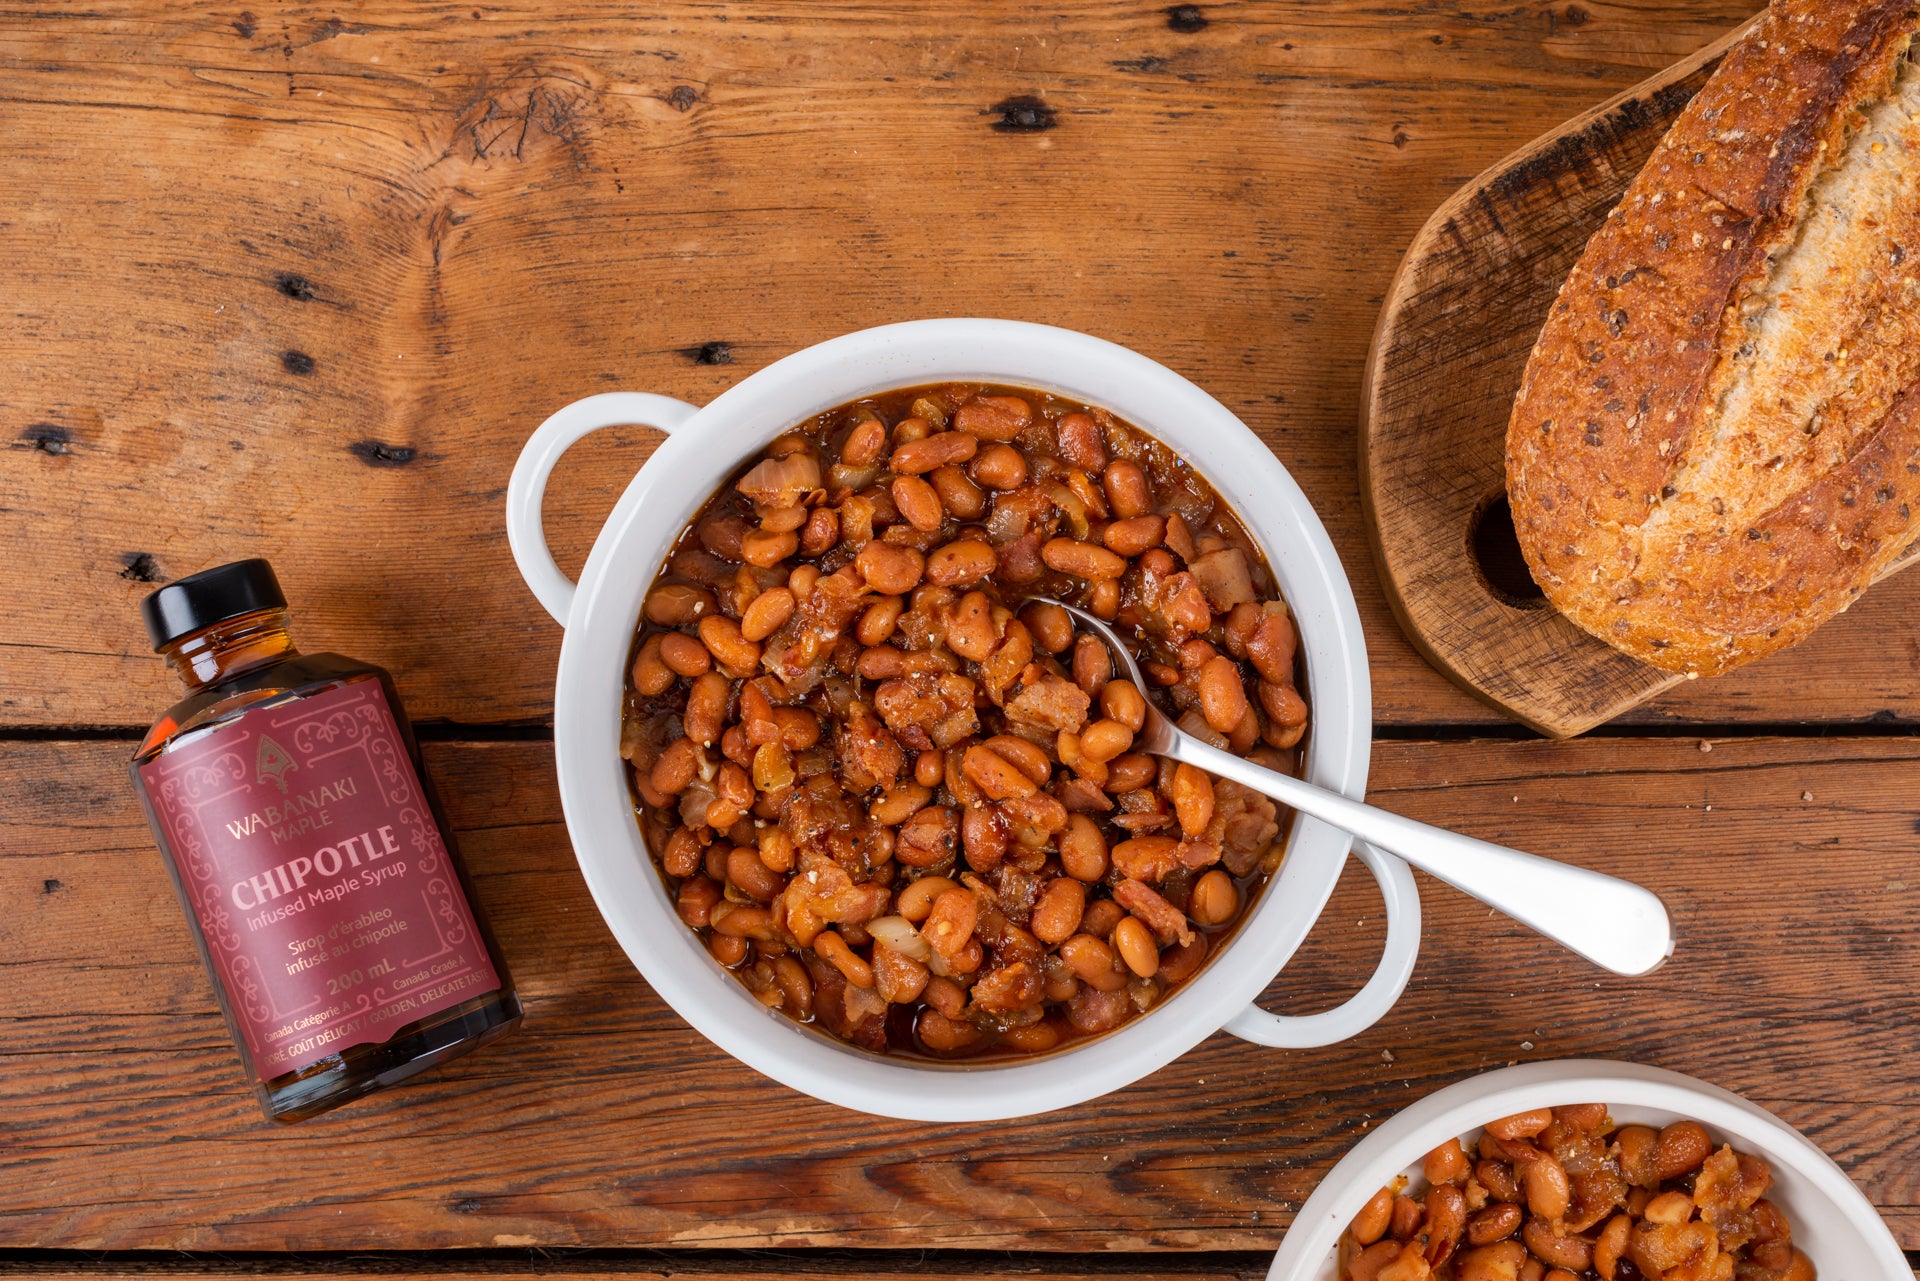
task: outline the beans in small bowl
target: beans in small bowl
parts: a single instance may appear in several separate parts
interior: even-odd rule
[[[1426,1187],[1417,1198],[1401,1184],[1382,1188],[1361,1209],[1339,1241],[1340,1281],[1581,1281],[1815,1281],[1813,1264],[1794,1244],[1786,1215],[1766,1195],[1773,1177],[1767,1161],[1714,1142],[1705,1127],[1690,1119],[1659,1127],[1614,1124],[1603,1104],[1524,1111],[1489,1123],[1471,1148],[1455,1138],[1428,1153],[1423,1164]]]
[[[644,833],[684,921],[764,1004],[866,1050],[948,1058],[1029,1055],[1114,1028],[1163,1000],[1223,943],[1278,864],[1284,816],[1251,789],[1130,750],[1149,697],[1190,732],[1273,767],[1296,773],[1309,715],[1297,678],[1295,626],[1257,547],[1207,483],[1170,450],[1101,409],[1018,388],[944,385],[889,392],[817,415],[778,437],[704,506],[647,594],[631,666],[622,735]],[[1037,595],[1071,602],[1116,625],[1141,663],[1151,689],[1117,680],[1106,649]]]

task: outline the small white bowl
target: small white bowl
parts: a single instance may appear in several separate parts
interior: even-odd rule
[[[862,331],[803,350],[752,375],[701,408],[651,394],[607,393],[568,405],[543,423],[524,448],[508,488],[508,533],[517,564],[538,600],[566,628],[555,694],[555,762],[568,828],[584,878],[612,932],[654,989],[699,1031],[741,1061],[798,1090],[851,1109],[926,1121],[975,1121],[1029,1115],[1095,1098],[1153,1072],[1220,1029],[1268,1045],[1319,1046],[1354,1036],[1390,1009],[1411,972],[1420,933],[1417,890],[1405,863],[1367,848],[1356,851],[1381,883],[1388,918],[1386,952],[1373,978],[1344,1006],[1306,1017],[1271,1015],[1252,1004],[1304,939],[1334,888],[1352,841],[1316,819],[1294,821],[1282,866],[1230,943],[1162,1005],[1107,1035],[1036,1059],[949,1065],[859,1051],[767,1009],[717,963],[680,919],[643,842],[618,748],[622,697],[633,636],[644,596],[677,538],[713,492],[770,439],[814,414],[884,390],[953,381],[979,381],[1039,389],[1106,408],[1177,450],[1218,490],[1264,552],[1299,625],[1314,721],[1305,752],[1308,779],[1357,798],[1363,794],[1372,732],[1367,660],[1354,598],[1329,538],[1302,492],[1266,446],[1225,407],[1173,371],[1114,344],[1062,329],[1010,321],[957,319],[911,322]],[[541,529],[541,497],[556,459],[574,440],[603,427],[637,422],[671,434],[634,478],[604,526],[575,588],[554,564]]]
[[[1680,1073],[1625,1062],[1575,1059],[1532,1063],[1491,1072],[1452,1085],[1402,1110],[1359,1143],[1325,1177],[1301,1209],[1272,1262],[1268,1281],[1335,1281],[1337,1239],[1368,1199],[1399,1175],[1423,1185],[1423,1156],[1452,1137],[1476,1141],[1485,1123],[1534,1108],[1605,1102],[1615,1123],[1661,1126],[1683,1118],[1700,1121],[1715,1141],[1766,1159],[1774,1179],[1767,1196],[1787,1214],[1795,1246],[1803,1250],[1826,1281],[1913,1281],[1913,1272],[1879,1214],[1840,1168],[1807,1138],[1758,1106],[1723,1089]]]

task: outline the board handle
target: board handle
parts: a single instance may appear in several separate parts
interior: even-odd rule
[[[557,565],[548,546],[542,522],[543,498],[552,471],[562,454],[576,442],[595,431],[618,425],[642,425],[670,434],[698,413],[698,407],[670,397],[645,393],[615,392],[593,395],[571,403],[550,416],[529,436],[513,469],[508,486],[506,519],[509,545],[521,575],[536,598],[557,623],[566,626],[576,586]]]

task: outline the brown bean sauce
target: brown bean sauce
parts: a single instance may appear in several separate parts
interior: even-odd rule
[[[1128,751],[1139,705],[1067,615],[1022,603],[1046,595],[1084,607],[1114,624],[1148,674],[1146,697],[1188,729],[1272,767],[1297,773],[1306,723],[1292,622],[1253,540],[1206,482],[1168,448],[1102,410],[1026,389],[946,384],[885,392],[813,417],[777,438],[712,497],[678,543],[644,604],[626,691],[622,741],[644,834],[683,918],[760,1001],[837,1038],[874,1051],[951,1059],[1033,1055],[1115,1028],[1160,1002],[1227,940],[1280,861],[1289,815],[1248,789]]]

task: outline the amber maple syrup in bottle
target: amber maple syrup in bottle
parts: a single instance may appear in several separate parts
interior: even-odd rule
[[[267,561],[251,559],[217,567],[164,586],[143,600],[142,612],[156,648],[187,686],[187,696],[156,721],[131,763],[132,775],[253,1088],[269,1118],[288,1123],[303,1120],[486,1044],[516,1027],[522,1014],[509,975],[479,909],[390,677],[383,669],[330,653],[301,654],[292,642],[285,598]]]

